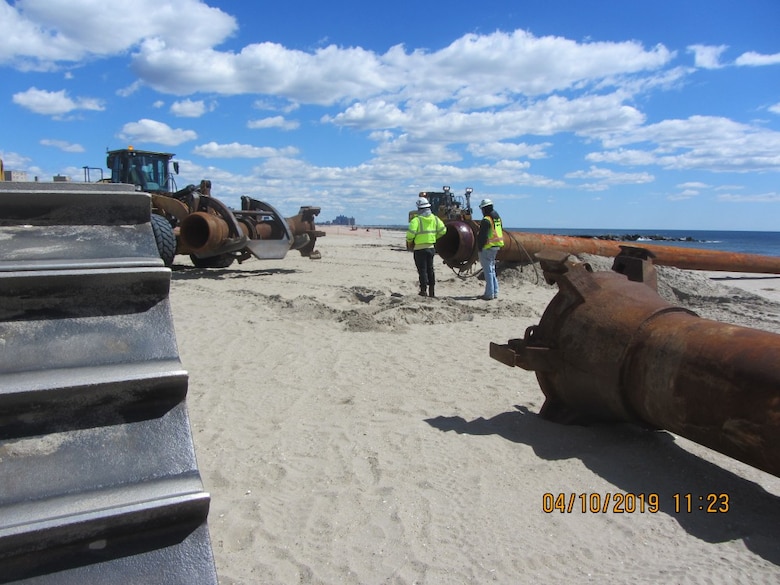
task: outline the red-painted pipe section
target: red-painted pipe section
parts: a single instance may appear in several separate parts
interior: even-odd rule
[[[610,257],[619,256],[622,246],[629,245],[646,249],[652,253],[654,264],[672,266],[684,269],[780,274],[780,257],[727,252],[664,245],[629,243],[587,238],[520,232],[504,231],[504,247],[498,252],[498,261],[530,262],[534,255],[544,250],[553,250],[576,254],[591,254]],[[476,237],[479,226],[477,222],[452,221],[447,223],[447,233],[436,245],[437,254],[451,267],[463,269],[477,261]]]

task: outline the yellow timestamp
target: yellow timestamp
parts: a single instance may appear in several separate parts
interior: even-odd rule
[[[701,512],[714,514],[721,513],[728,513],[730,509],[730,498],[728,493],[709,493],[700,495],[689,493],[675,493],[672,497],[674,509],[675,513],[684,513]]]
[[[542,512],[547,513],[557,512],[568,513],[576,512],[587,513],[658,513],[661,509],[661,499],[657,493],[615,493],[607,492],[602,494],[597,492],[569,493],[562,492],[557,494],[549,493],[544,493],[542,499]]]
[[[595,513],[608,514],[657,513],[661,511],[680,513],[691,513],[698,512],[720,514],[729,512],[731,504],[729,493],[709,493],[700,495],[691,493],[673,493],[671,499],[671,507],[667,498],[664,502],[658,493],[631,493],[565,492],[553,493],[547,492],[542,495],[542,512],[547,513]]]

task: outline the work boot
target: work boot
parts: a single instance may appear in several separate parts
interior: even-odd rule
[[[423,286],[422,285],[418,294],[420,296],[424,297],[428,296],[426,290],[427,289]]]
[[[434,290],[434,285],[429,285],[428,290],[428,295],[429,297],[433,298],[435,297]]]

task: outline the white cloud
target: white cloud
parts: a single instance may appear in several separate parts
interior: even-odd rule
[[[76,144],[70,143],[66,141],[50,139],[42,139],[39,143],[45,146],[49,146],[60,149],[64,152],[76,153],[85,152],[85,150],[80,144]]]
[[[768,108],[769,111],[776,114],[780,114],[780,102],[778,103],[773,105]]]
[[[470,144],[467,149],[472,154],[479,157],[499,159],[515,159],[519,158],[542,159],[548,156],[546,150],[553,145],[550,143],[535,144],[519,143],[497,142],[480,143]]]
[[[299,121],[285,119],[283,116],[274,116],[261,119],[251,120],[247,123],[247,127],[251,129],[259,129],[276,128],[284,130],[292,130],[297,129],[300,125]]]
[[[523,30],[516,30],[511,32],[497,32],[486,35],[466,34],[442,50],[430,53],[418,50],[406,55],[400,47],[394,47],[382,59],[405,73],[399,79],[407,86],[409,78],[419,90],[423,88],[435,95],[438,88],[449,98],[455,90],[461,89],[459,97],[470,94],[485,94],[488,87],[493,94],[512,93],[527,95],[539,95],[575,87],[582,84],[662,68],[675,54],[659,44],[648,51],[638,42],[592,42],[580,43],[561,37],[551,36],[537,37]]]
[[[125,124],[118,136],[124,140],[131,142],[149,142],[163,144],[169,146],[175,146],[187,141],[193,140],[197,138],[197,133],[191,130],[174,129],[164,123],[148,119],[142,119],[137,122]]]
[[[739,123],[726,118],[713,116],[692,116],[686,119],[671,119],[613,134],[604,138],[604,145],[610,149],[634,143],[646,143],[652,146],[646,151],[644,164],[655,164],[667,169],[704,169],[712,171],[750,172],[780,169],[780,132]],[[589,154],[589,160],[620,162],[622,156],[618,153]]]
[[[396,136],[388,132],[374,132],[369,136],[379,143],[373,152],[377,157],[375,168],[385,165],[394,169],[396,165],[411,165],[406,168],[412,168],[425,163],[454,163],[462,160],[461,154],[450,148],[448,144],[412,140],[407,134]]]
[[[717,197],[718,201],[737,203],[780,203],[780,193],[774,192],[769,193],[749,195],[731,194],[722,194]]]
[[[644,184],[652,182],[656,179],[652,174],[644,172],[638,173],[626,173],[616,172],[610,169],[591,166],[589,170],[584,170],[567,173],[564,177],[572,179],[580,179],[596,182],[586,183],[583,187],[590,190],[602,190],[612,185],[627,184]]]
[[[691,199],[699,195],[701,193],[697,190],[691,189],[685,189],[675,195],[671,195],[666,199],[673,200],[682,200]]]
[[[656,158],[651,152],[634,149],[626,149],[620,148],[614,150],[590,153],[585,157],[588,162],[619,164],[627,166],[639,166],[655,164]]]
[[[236,31],[237,25],[233,17],[198,0],[136,0],[125,9],[119,9],[115,3],[98,0],[19,0],[12,6],[4,1],[0,2],[0,35],[3,39],[0,49],[0,63],[15,64],[18,68],[48,70],[63,62],[76,62],[92,56],[108,56],[123,53],[148,38],[157,38],[168,46],[191,50],[214,46]]]
[[[778,53],[767,55],[754,52],[746,52],[735,60],[735,64],[741,66],[763,66],[780,64],[780,53]]]
[[[643,115],[633,107],[622,103],[623,96],[619,94],[603,95],[587,95],[570,100],[563,97],[555,96],[529,103],[524,107],[509,108],[495,112],[491,111],[463,112],[440,107],[430,102],[410,103],[405,110],[396,105],[380,100],[354,104],[341,113],[333,117],[325,116],[321,120],[341,126],[372,130],[398,128],[417,140],[428,141],[466,142],[470,143],[506,141],[529,135],[547,136],[563,132],[568,132],[588,136],[599,136],[603,134],[628,131],[640,125],[644,119]]]
[[[360,48],[341,49],[333,46],[319,49],[312,54],[286,48],[276,43],[266,42],[245,46],[239,53],[223,52],[207,49],[196,52],[169,46],[157,39],[145,41],[133,60],[133,70],[147,83],[160,92],[183,95],[200,91],[228,95],[253,93],[270,94],[305,103],[325,105],[356,96],[364,97],[389,89],[389,73],[374,53]]]
[[[262,99],[258,99],[253,102],[252,107],[256,109],[270,111],[280,111],[287,114],[299,109],[301,105],[295,102],[289,102],[282,100],[264,98]]]
[[[221,52],[208,48],[195,53],[177,48],[157,40],[146,40],[135,55],[133,65],[138,75],[158,91],[176,94],[187,94],[200,91],[231,95],[250,93],[270,94],[297,102],[324,105],[345,101],[391,95],[405,99],[449,100],[454,97],[465,105],[478,103],[482,106],[508,103],[512,94],[539,95],[589,84],[659,70],[674,57],[674,53],[659,45],[648,50],[635,42],[609,43],[580,43],[559,37],[537,37],[517,29],[510,33],[498,32],[488,35],[466,35],[441,50],[433,52],[418,50],[408,52],[400,44],[381,54],[360,48],[328,46],[311,52],[289,49],[276,43],[266,42],[246,46],[239,52]]]
[[[695,66],[706,69],[717,69],[723,66],[720,62],[720,58],[722,54],[728,47],[725,45],[714,46],[702,45],[697,45],[688,46],[688,51],[694,53],[694,58]]]
[[[669,201],[683,201],[691,199],[698,195],[698,192],[687,190],[689,191],[683,191],[679,193],[671,194],[665,198]]]
[[[4,170],[22,170],[28,168],[31,162],[31,159],[18,153],[0,150],[0,160],[3,160]]]
[[[209,110],[204,101],[200,100],[195,101],[188,99],[173,102],[170,108],[171,113],[179,117],[185,117],[198,118],[205,114]]]
[[[486,180],[495,185],[519,185],[552,188],[564,187],[563,182],[527,173],[523,163],[513,161],[467,167],[423,161],[418,157],[391,159],[374,159],[352,166],[317,166],[300,159],[286,156],[275,156],[267,158],[261,157],[249,172],[230,173],[215,167],[200,167],[181,160],[182,178],[186,172],[187,181],[195,183],[202,178],[210,178],[214,185],[219,185],[219,198],[229,205],[240,206],[239,196],[256,191],[262,184],[263,198],[271,201],[283,212],[295,213],[301,205],[317,205],[326,210],[326,218],[348,211],[351,216],[358,214],[364,217],[369,213],[381,223],[397,223],[409,205],[413,205],[414,196],[418,191],[450,185],[456,193],[461,193],[464,188]],[[505,193],[492,197],[501,201],[528,197]],[[481,188],[479,197],[489,196],[490,190]],[[239,148],[251,149],[256,147],[238,144]],[[214,144],[215,148],[234,146]],[[410,183],[409,177],[416,177]]]
[[[125,87],[121,88],[116,91],[115,93],[121,97],[128,97],[132,95],[138,91],[142,88],[144,84],[141,80],[137,80]]]
[[[76,110],[83,110],[102,111],[104,108],[102,100],[82,97],[73,99],[68,96],[65,90],[54,92],[39,89],[32,87],[24,92],[20,92],[13,95],[13,102],[35,113],[56,116],[69,113]]]
[[[194,153],[208,158],[266,158],[284,156],[293,156],[299,152],[295,147],[288,147],[281,149],[270,147],[260,147],[244,144],[237,143],[225,144],[219,144],[215,142],[211,142],[198,146],[193,151]]]

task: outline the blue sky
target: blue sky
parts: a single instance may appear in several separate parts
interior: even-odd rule
[[[0,155],[6,168],[49,180],[58,173],[83,181],[83,166],[105,167],[105,150],[127,147],[175,152],[180,163],[179,187],[210,178],[214,195],[236,208],[244,193],[268,202],[290,216],[302,205],[321,206],[320,221],[347,214],[362,224],[403,224],[418,192],[450,185],[457,194],[472,186],[476,200],[490,196],[509,227],[574,228],[780,230],[780,3],[776,0],[569,0],[441,1],[380,3],[345,1],[133,0],[119,4],[103,0],[0,0]]]

